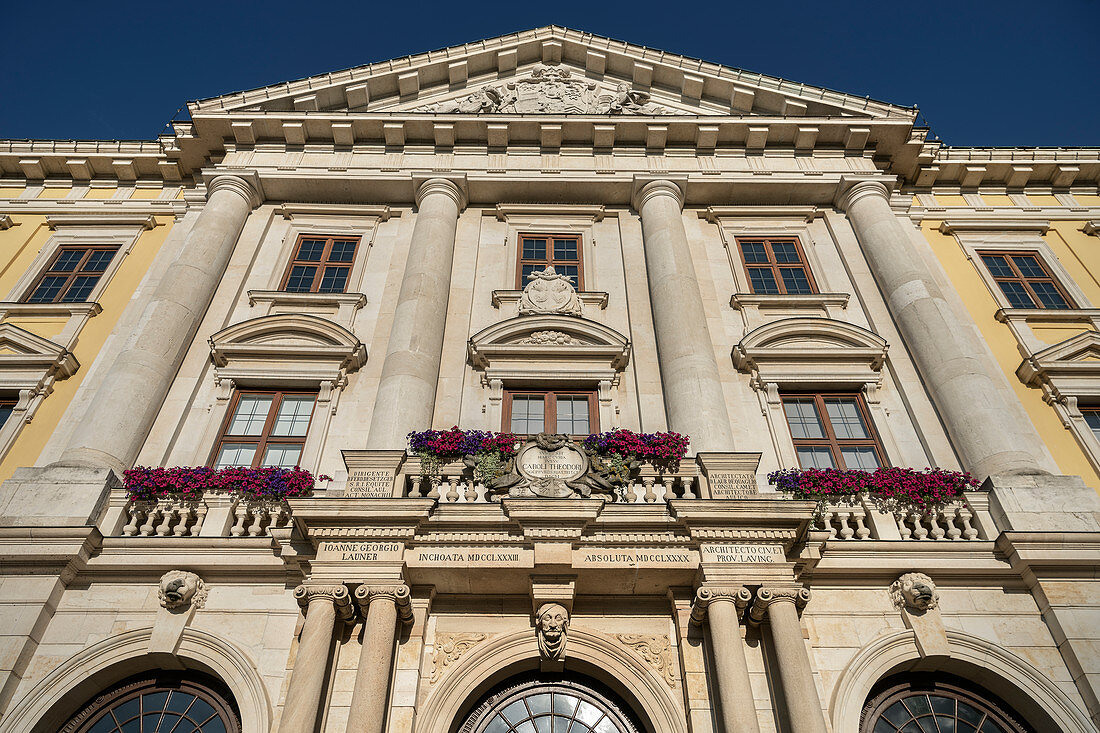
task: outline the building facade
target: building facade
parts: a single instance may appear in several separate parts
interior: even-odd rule
[[[0,141],[0,333],[0,620],[0,732],[487,733],[881,733],[885,731],[1096,732],[1100,717],[1100,309],[1100,149],[955,149],[930,141],[908,109],[555,27],[544,28],[189,104],[190,118],[155,142]],[[925,511],[860,495],[837,504],[793,500],[768,483],[778,469],[891,467],[969,471],[982,486]],[[120,478],[131,467],[302,466],[320,477],[312,495],[271,502],[208,489],[200,496],[130,500]],[[527,435],[517,459],[489,478],[461,460],[435,466],[408,448],[409,432],[452,427]],[[676,464],[640,465],[613,486],[579,439],[615,429],[688,435],[689,454]]]

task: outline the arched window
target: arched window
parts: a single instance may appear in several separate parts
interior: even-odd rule
[[[503,689],[491,694],[474,710],[460,729],[460,733],[637,733],[638,729],[623,708],[612,700],[610,696],[591,687],[570,681],[531,680],[523,683],[506,685]]]
[[[63,729],[61,733],[240,733],[240,719],[228,691],[214,680],[201,675],[146,674],[130,678],[102,693],[83,707]]]
[[[961,679],[948,675],[935,674],[931,675],[902,675],[883,681],[873,690],[863,710],[861,733],[1034,733],[1011,708],[994,695]]]

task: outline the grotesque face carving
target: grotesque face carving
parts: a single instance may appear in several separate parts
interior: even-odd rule
[[[185,608],[194,603],[196,607],[201,607],[205,599],[206,592],[204,582],[195,574],[187,571],[173,570],[164,574],[160,580],[159,591],[160,602],[163,607],[170,610]]]
[[[569,621],[569,611],[559,603],[545,603],[540,607],[536,616],[536,630],[540,652],[543,658],[550,660],[558,660],[562,658],[565,646]]]
[[[900,576],[891,586],[891,595],[897,608],[906,608],[919,611],[924,611],[936,608],[938,603],[939,597],[934,583],[930,577],[922,573],[912,572]]]

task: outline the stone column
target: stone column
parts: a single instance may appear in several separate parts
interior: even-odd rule
[[[839,199],[838,206],[845,210],[891,313],[941,416],[965,469],[979,476],[995,474],[1044,473],[1034,456],[1042,449],[1037,434],[1025,416],[1008,402],[1005,385],[995,383],[991,375],[998,369],[973,334],[972,324],[963,323],[950,306],[924,260],[889,205],[889,189],[881,182],[867,180],[856,183]]]
[[[404,447],[407,432],[430,428],[433,417],[448,303],[455,237],[459,213],[465,205],[464,195],[454,183],[445,179],[430,179],[420,185],[416,193],[417,213],[401,287],[399,293],[367,440],[367,449],[398,449]]]
[[[410,622],[412,618],[409,587],[402,585],[368,586],[363,584],[355,591],[355,598],[364,618],[361,652],[349,712],[346,730],[350,733],[381,733],[386,716],[386,703],[389,691],[393,656],[394,638],[398,622]]]
[[[255,187],[242,177],[220,174],[207,185],[208,200],[191,229],[177,259],[168,267],[143,312],[139,327],[125,341],[56,464],[112,469],[119,473],[131,467],[153,424],[189,346],[221,280],[250,210],[262,200]]]
[[[302,586],[295,589],[295,597],[305,612],[305,621],[299,640],[299,645],[284,705],[278,733],[311,733],[315,731],[330,650],[337,616],[345,620],[353,617],[350,595],[344,585]]]
[[[693,623],[701,624],[705,615],[709,617],[708,640],[716,673],[720,713],[725,733],[759,733],[759,726],[738,618],[753,596],[746,588],[703,588],[697,590],[692,616]]]
[[[666,179],[647,183],[637,194],[635,205],[641,215],[647,275],[663,391],[669,428],[690,436],[693,451],[729,451],[734,449],[732,432],[712,342],[682,219],[683,194],[677,185]]]
[[[798,609],[805,606],[810,597],[809,590],[802,588],[760,588],[750,611],[750,618],[757,623],[762,622],[766,614],[769,622],[778,665],[780,678],[792,733],[826,733],[824,717],[798,615]]]

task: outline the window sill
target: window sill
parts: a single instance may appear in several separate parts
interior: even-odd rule
[[[0,302],[0,319],[10,316],[27,316],[68,317],[83,316],[89,318],[99,314],[103,309],[97,302],[47,303]]]
[[[517,308],[523,292],[522,290],[493,290],[492,295],[492,305],[496,308]],[[595,307],[601,310],[606,309],[609,297],[608,291],[578,291],[577,295],[585,308]]]
[[[851,296],[846,293],[821,293],[792,295],[788,294],[770,294],[736,293],[731,296],[730,306],[738,311],[750,307],[762,309],[777,308],[787,309],[792,308],[817,308],[826,309],[831,307],[845,309]]]
[[[1005,308],[999,308],[994,317],[1001,323],[1006,323],[1014,321],[1043,322],[1064,322],[1068,323],[1093,322],[1100,321],[1100,308],[1074,309]]]

